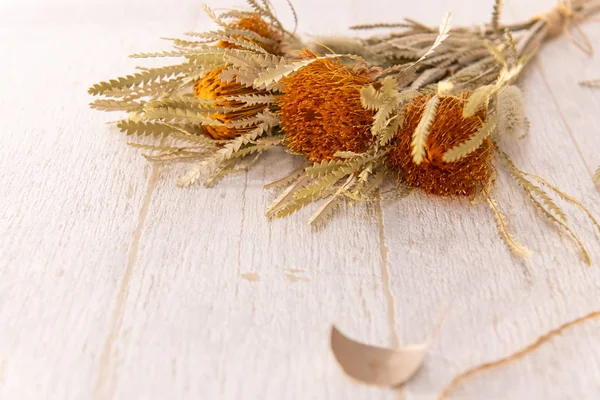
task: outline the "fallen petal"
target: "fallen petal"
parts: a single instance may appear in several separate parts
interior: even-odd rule
[[[381,387],[395,387],[406,383],[419,370],[425,359],[429,343],[397,349],[387,349],[375,347],[357,342],[345,336],[334,326],[331,332],[331,349],[339,365],[348,376],[360,382]]]

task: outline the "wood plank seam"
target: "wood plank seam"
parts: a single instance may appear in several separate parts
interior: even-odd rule
[[[553,103],[557,111],[559,117],[569,134],[576,148],[578,153],[584,164],[590,176],[593,176],[593,171],[588,164],[585,158],[569,124],[555,96],[551,86],[548,81],[546,74],[540,62],[536,58],[535,63],[535,69],[539,72],[543,82],[546,87],[547,88]]]
[[[108,335],[102,350],[93,396],[94,400],[106,400],[113,398],[115,382],[109,382],[109,375],[114,346],[121,328],[124,308],[128,297],[133,268],[137,260],[137,255],[142,233],[148,213],[154,191],[157,186],[160,176],[160,166],[152,163],[152,171],[148,183],[147,191],[143,200],[136,229],[134,232],[132,243],[128,257],[128,261],[117,294],[113,311]]]

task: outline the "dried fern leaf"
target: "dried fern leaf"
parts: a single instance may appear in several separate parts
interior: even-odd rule
[[[244,49],[254,51],[260,53],[269,53],[264,48],[250,40],[246,40],[244,36],[235,36],[235,32],[231,34],[220,31],[214,31],[210,32],[197,33],[189,32],[188,33],[189,36],[200,37],[212,40],[213,41],[222,41],[230,43],[238,46]],[[261,36],[255,34],[253,35],[264,40],[269,41]],[[252,38],[258,42],[260,40]]]
[[[457,161],[477,150],[488,137],[492,135],[496,128],[498,123],[498,117],[496,113],[489,116],[485,123],[482,126],[476,133],[464,142],[447,151],[443,156],[443,161],[447,163]]]
[[[306,175],[312,178],[318,178],[322,177],[327,174],[342,167],[346,164],[346,160],[326,160],[319,162],[309,166],[305,168]]]
[[[258,125],[265,124],[268,128],[273,127],[279,124],[280,120],[278,116],[274,114],[267,110],[250,117],[244,119],[240,119],[230,123],[225,124],[226,127],[233,128],[242,129],[254,127]]]
[[[345,164],[339,168],[331,172],[326,174],[316,182],[297,192],[294,198],[298,200],[305,198],[309,198],[315,200],[321,196],[323,192],[329,189],[344,177],[352,173],[365,164],[372,160],[374,156],[368,156],[364,155],[352,160],[346,160]]]
[[[231,9],[224,12],[219,15],[221,16],[219,16],[221,20],[226,19],[232,19],[237,20],[245,18],[254,17],[257,15],[254,12],[242,10],[235,9]]]
[[[339,203],[339,200],[344,192],[350,190],[352,186],[356,180],[356,175],[352,174],[344,184],[331,197],[324,205],[319,208],[315,214],[311,217],[309,221],[309,225],[314,226],[326,223],[330,219],[333,214]]]
[[[163,163],[173,162],[190,161],[192,160],[197,161],[202,161],[206,157],[206,153],[192,151],[188,151],[184,149],[179,149],[168,152],[165,152],[161,154],[155,155],[143,154],[143,156],[148,162]]]
[[[87,92],[92,95],[100,95],[109,90],[124,88],[130,88],[157,81],[161,81],[166,79],[189,71],[192,67],[192,65],[188,63],[173,65],[164,67],[149,69],[136,74],[111,80],[106,82],[102,82],[94,85]]]
[[[267,87],[278,82],[283,78],[304,67],[324,57],[318,57],[316,58],[308,59],[291,63],[287,60],[283,60],[282,63],[275,67],[268,68],[264,71],[259,73],[258,77],[254,80],[254,87],[258,88]]]
[[[305,171],[305,166],[298,168],[293,171],[289,174],[283,177],[264,186],[265,189],[271,189],[283,186],[288,186],[293,183],[296,182],[299,177],[303,175]]]
[[[491,96],[494,92],[496,88],[492,85],[486,85],[477,88],[469,97],[467,101],[463,110],[463,118],[467,118],[472,116],[481,108],[487,108]]]
[[[381,132],[379,142],[380,146],[385,146],[390,143],[393,138],[402,127],[404,122],[405,116],[404,112],[400,112],[387,121],[386,125]]]
[[[525,174],[515,166],[506,153],[498,149],[497,149],[496,153],[501,162],[503,163],[512,177],[516,180],[519,185],[525,189],[527,193],[533,194],[539,197],[551,213],[557,217],[561,222],[566,223],[567,221],[567,217],[563,210],[548,196],[546,192],[542,190],[539,186],[535,185],[525,178]]]
[[[587,250],[579,238],[564,222],[551,212],[545,208],[543,204],[538,201],[533,194],[533,193],[527,190],[528,195],[536,207],[549,219],[554,222],[558,225],[569,234],[577,246],[579,247],[581,254],[583,260],[588,266],[591,265],[591,259]]]
[[[435,40],[433,44],[426,53],[422,55],[420,59],[414,63],[417,64],[424,60],[432,54],[433,54],[438,47],[448,38],[451,27],[452,14],[449,11],[445,16],[439,28],[439,33]]]
[[[493,211],[497,225],[503,240],[507,246],[513,253],[519,257],[523,258],[527,258],[531,256],[531,252],[524,246],[511,234],[508,231],[505,219],[499,210],[496,201],[488,194],[486,194],[488,204],[491,210]]]
[[[600,167],[598,168],[597,168],[593,176],[593,181],[596,185],[600,184]]]
[[[413,134],[413,138],[411,143],[412,149],[413,162],[418,165],[421,164],[424,159],[426,142],[430,127],[436,115],[439,102],[439,97],[436,95],[431,98],[426,105],[422,117]]]
[[[193,41],[177,38],[161,38],[172,42],[174,46],[181,48],[182,48],[191,47],[189,48],[203,47],[207,45],[207,44],[211,42],[209,40],[205,40]]]
[[[265,104],[270,104],[276,102],[278,98],[276,95],[268,94],[250,94],[252,95],[232,96],[223,98],[228,101],[241,102],[248,106],[258,105]]]
[[[173,96],[150,101],[146,105],[146,109],[167,107],[176,108],[191,108],[206,109],[210,110],[214,112],[221,112],[214,106],[217,100],[208,100],[200,99],[194,96],[190,95],[188,96]]]
[[[160,95],[171,88],[182,83],[182,77],[155,82],[151,82],[140,87],[134,87],[130,88],[128,87],[111,89],[104,92],[103,95],[107,97],[119,98],[123,98],[126,100],[132,100],[144,97],[152,96],[155,97]]]
[[[161,122],[138,121],[128,120],[122,120],[117,123],[117,126],[120,130],[128,135],[146,136],[163,137],[179,131],[178,128],[176,128],[172,125]],[[190,126],[192,130],[197,128]],[[186,129],[186,126],[179,129]]]
[[[543,185],[544,185],[552,190],[558,195],[565,200],[576,206],[584,212],[592,222],[596,228],[600,233],[600,224],[593,215],[583,204],[573,197],[562,191],[542,178],[534,174],[525,173],[523,174],[527,176],[536,180]]]
[[[189,53],[187,51],[179,50],[169,50],[171,51],[150,52],[146,52],[130,54],[129,58],[137,59],[146,58],[171,58],[182,57]]]
[[[208,17],[214,22],[218,25],[227,28],[229,25],[223,21],[221,19],[207,4],[203,3],[202,6],[203,10]]]
[[[223,70],[218,78],[223,82],[228,83],[236,82],[247,87],[253,87],[254,83],[258,76],[258,72],[251,70],[245,70],[234,68],[228,68],[230,69]]]
[[[305,175],[306,176],[302,176],[294,182],[289,185],[287,189],[270,204],[265,211],[265,215],[270,218],[274,217],[277,210],[281,208],[287,201],[292,199],[295,192],[304,186],[308,182],[309,178]]]
[[[186,32],[185,36],[204,38],[207,42],[224,41],[229,42],[229,38],[234,39],[242,38],[247,41],[246,39],[250,39],[254,41],[268,45],[273,45],[277,43],[275,40],[262,36],[255,32],[246,29],[236,28],[229,28],[225,30],[200,32]]]
[[[201,164],[191,168],[183,175],[178,179],[177,184],[180,187],[188,187],[193,185],[197,183],[205,172],[205,168],[203,164]]]
[[[361,88],[361,103],[363,107],[368,110],[377,110],[383,106],[385,102],[382,98],[381,92],[375,89],[373,85],[369,84]]]
[[[145,102],[129,101],[117,100],[103,99],[99,99],[89,104],[92,109],[104,111],[117,111],[136,112],[141,112],[144,108]]]
[[[164,107],[156,108],[147,109],[148,118],[153,119],[161,119],[165,122],[184,123],[193,123],[208,126],[225,126],[225,124],[212,118],[199,110]]]
[[[280,63],[282,58],[272,55],[260,55],[253,52],[235,49],[229,51],[224,55],[224,59],[233,66],[239,69],[249,69],[251,70],[272,67]]]

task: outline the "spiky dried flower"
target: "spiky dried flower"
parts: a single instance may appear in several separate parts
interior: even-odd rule
[[[220,75],[225,70],[225,66],[208,72],[197,82],[194,88],[194,92],[196,97],[201,100],[217,100],[213,105],[217,108],[231,109],[231,111],[211,114],[211,118],[224,124],[221,126],[205,126],[204,129],[207,135],[216,140],[228,140],[240,136],[252,128],[243,128],[230,126],[231,123],[255,116],[265,110],[268,107],[264,104],[248,105],[244,102],[233,100],[229,100],[226,98],[233,97],[268,94],[267,93],[235,82],[225,82],[220,79]]]
[[[363,108],[361,104],[361,88],[373,82],[366,71],[355,71],[343,65],[339,61],[328,59],[316,61],[302,68],[285,80],[284,94],[281,99],[281,125],[285,132],[287,145],[293,152],[304,155],[310,161],[317,162],[334,159],[336,153],[341,151],[364,152],[372,142],[371,128],[374,112]]]
[[[255,38],[242,35],[234,35],[233,37],[245,40],[258,45],[267,51],[272,54],[281,54],[281,37],[280,33],[273,29],[269,23],[259,16],[249,16],[240,19],[232,23],[232,28],[252,32],[267,40],[268,41],[258,40]],[[239,48],[239,46],[234,43],[223,40],[218,42],[217,46],[224,48]]]
[[[423,95],[413,100],[405,109],[405,121],[388,156],[389,165],[399,174],[402,181],[409,186],[418,188],[428,193],[443,196],[473,196],[479,188],[486,186],[492,178],[493,169],[491,165],[493,145],[490,139],[485,139],[482,145],[473,152],[454,162],[446,162],[443,158],[445,153],[468,140],[480,130],[486,118],[486,113],[482,108],[473,115],[463,119],[463,110],[467,100],[467,94],[453,97],[442,97],[439,101],[437,112],[430,126],[425,145],[423,161],[419,164],[414,162],[412,144],[414,132],[422,118],[427,104],[434,95]]]

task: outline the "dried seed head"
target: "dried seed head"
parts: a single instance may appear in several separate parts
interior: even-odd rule
[[[405,123],[398,133],[394,147],[388,157],[389,163],[399,174],[403,182],[410,186],[419,188],[428,193],[443,196],[473,196],[481,186],[486,185],[492,178],[492,170],[491,159],[493,147],[493,143],[488,139],[474,152],[455,162],[445,163],[442,156],[449,150],[459,144],[464,142],[477,132],[482,126],[486,116],[483,110],[468,118],[463,118],[462,113],[468,95],[456,97],[441,97],[436,115],[432,123],[426,140],[424,161],[419,165],[413,162],[411,143],[413,134],[423,114],[426,104],[433,95],[425,95],[417,98],[405,108]]]
[[[245,103],[221,99],[230,96],[237,96],[266,93],[234,82],[228,83],[221,81],[219,77],[225,68],[221,67],[213,70],[205,74],[196,84],[194,90],[195,94],[199,99],[206,100],[217,100],[214,107],[239,108],[231,112],[210,114],[210,117],[222,123],[229,123],[251,117],[265,110],[266,105],[261,105],[245,106]],[[226,140],[234,138],[245,133],[248,129],[233,128],[222,126],[204,126],[206,133],[214,139],[221,140]]]
[[[373,112],[362,108],[360,89],[373,81],[363,72],[356,72],[333,60],[326,59],[316,61],[301,69],[285,80],[284,94],[281,100],[281,125],[285,132],[287,145],[293,152],[305,155],[308,160],[315,162],[332,159],[337,151],[365,152],[373,140],[370,131],[373,120]]]

